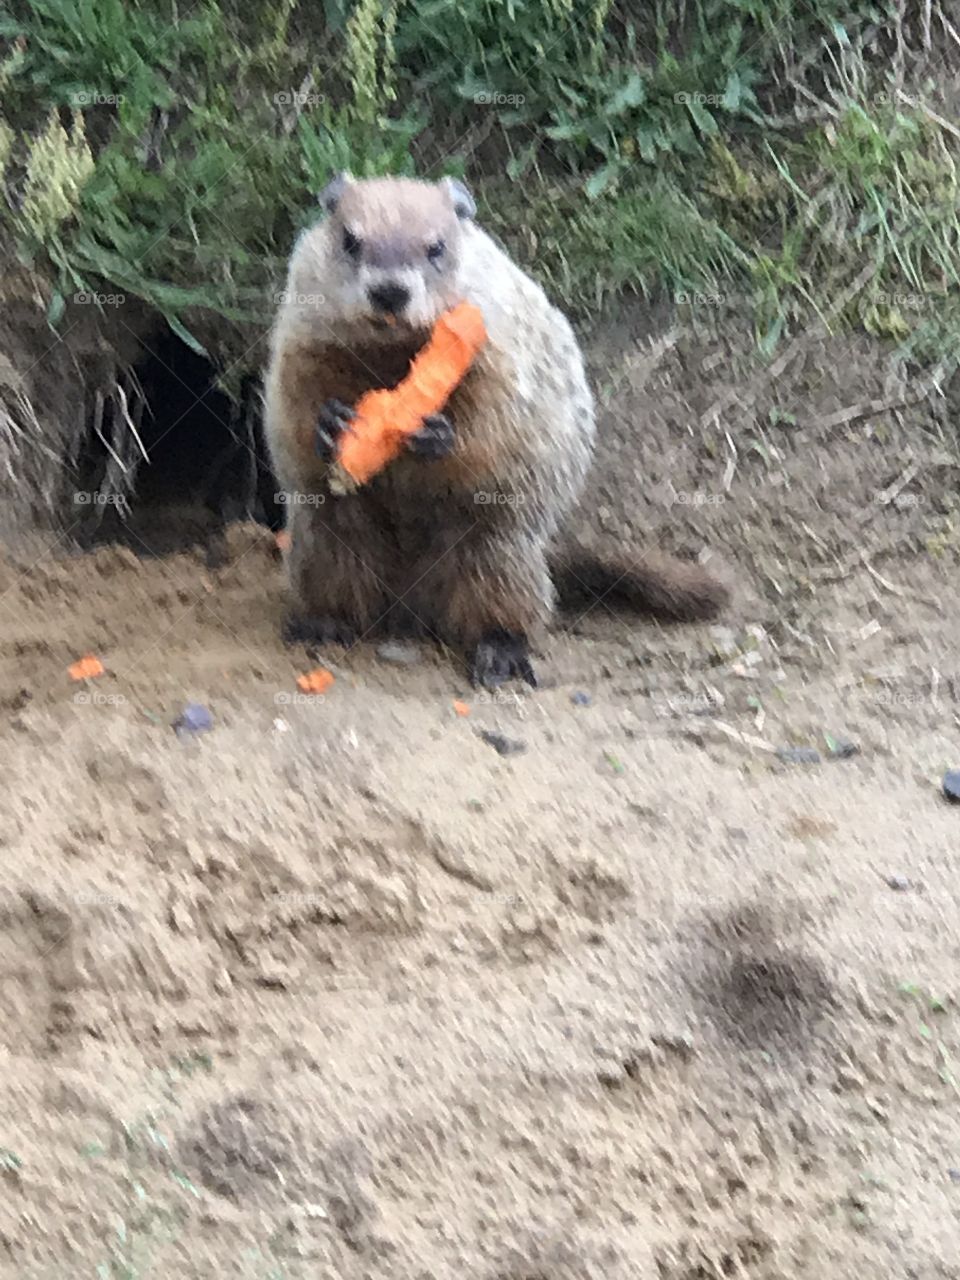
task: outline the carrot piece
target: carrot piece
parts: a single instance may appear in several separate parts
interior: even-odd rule
[[[92,654],[87,654],[70,665],[67,670],[71,679],[76,681],[98,677],[104,673],[105,668],[98,658]]]
[[[471,712],[470,706],[465,702],[458,700],[454,700],[453,704],[453,708],[457,715],[463,717],[469,716]]]
[[[405,438],[420,430],[424,417],[439,412],[463,378],[487,337],[482,314],[478,308],[468,303],[461,303],[439,316],[427,345],[415,357],[406,376],[395,388],[369,391],[358,401],[351,429],[342,436],[338,452],[338,465],[356,484],[364,484],[401,452]]]
[[[292,541],[290,532],[286,530],[280,530],[275,535],[275,544],[278,550],[282,553],[289,551]]]
[[[321,667],[303,675],[297,676],[297,685],[303,692],[311,694],[322,694],[335,682],[335,678],[330,671]]]

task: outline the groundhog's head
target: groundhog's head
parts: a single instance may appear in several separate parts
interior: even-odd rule
[[[399,339],[413,331],[428,330],[444,310],[461,300],[458,285],[463,227],[475,214],[475,204],[465,185],[448,177],[436,183],[395,178],[356,180],[345,174],[339,175],[320,196],[328,215],[323,225],[325,254],[323,287],[326,313],[357,332],[368,328],[382,338],[394,333]]]

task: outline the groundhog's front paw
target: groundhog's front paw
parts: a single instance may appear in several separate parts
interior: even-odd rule
[[[350,430],[350,423],[355,417],[355,411],[349,406],[336,399],[331,398],[325,401],[319,410],[315,434],[315,444],[318,455],[326,461],[331,461],[336,453],[341,437],[345,432]]]
[[[435,414],[424,417],[422,426],[419,431],[408,437],[407,446],[409,450],[415,457],[425,460],[437,460],[448,456],[453,450],[455,441],[453,425],[445,414]]]
[[[509,680],[514,678],[523,680],[532,687],[537,687],[537,679],[530,662],[527,639],[523,634],[497,629],[486,634],[478,644],[472,656],[471,677],[474,685],[489,689],[496,689]]]

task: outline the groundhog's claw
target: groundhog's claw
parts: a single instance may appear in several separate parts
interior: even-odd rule
[[[303,644],[309,646],[314,645],[337,644],[350,647],[356,637],[354,629],[348,624],[339,619],[330,616],[308,617],[297,615],[290,615],[284,622],[282,630],[282,640],[286,645]]]
[[[325,401],[319,411],[316,428],[315,441],[317,453],[326,461],[331,461],[337,449],[341,435],[350,429],[350,422],[356,415],[352,408],[336,399],[331,398]]]
[[[414,456],[424,460],[436,460],[448,456],[454,447],[454,431],[451,421],[443,414],[435,414],[424,417],[421,429],[407,439],[407,447]]]
[[[514,678],[523,680],[532,687],[537,687],[537,679],[530,662],[526,637],[520,633],[514,633],[498,628],[484,636],[477,646],[472,658],[471,675],[473,684],[488,689],[496,689],[509,680]]]

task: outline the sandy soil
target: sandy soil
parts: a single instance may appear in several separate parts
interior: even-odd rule
[[[627,326],[604,361],[605,448],[582,519],[610,537],[653,537],[688,552],[707,547],[738,588],[730,613],[715,626],[673,628],[613,615],[605,602],[564,618],[542,649],[542,690],[477,696],[452,658],[422,646],[409,666],[383,660],[372,643],[323,655],[337,682],[322,699],[299,694],[294,679],[312,660],[278,644],[283,579],[268,533],[234,526],[220,550],[141,559],[127,546],[71,556],[65,542],[10,554],[0,569],[0,742],[6,777],[0,821],[0,1273],[26,1280],[119,1277],[452,1280],[792,1280],[799,1277],[960,1278],[959,811],[938,794],[943,769],[958,765],[955,438],[946,401],[915,398],[916,385],[865,344],[810,339],[775,380],[751,367],[721,326],[650,351]],[[215,726],[203,736],[179,736],[169,727],[188,700],[209,706]],[[66,665],[93,650],[107,673],[82,687],[67,679]],[[820,764],[781,763],[779,746],[817,746]],[[526,746],[502,757],[477,732],[489,727]],[[860,751],[829,759],[841,737]]]

